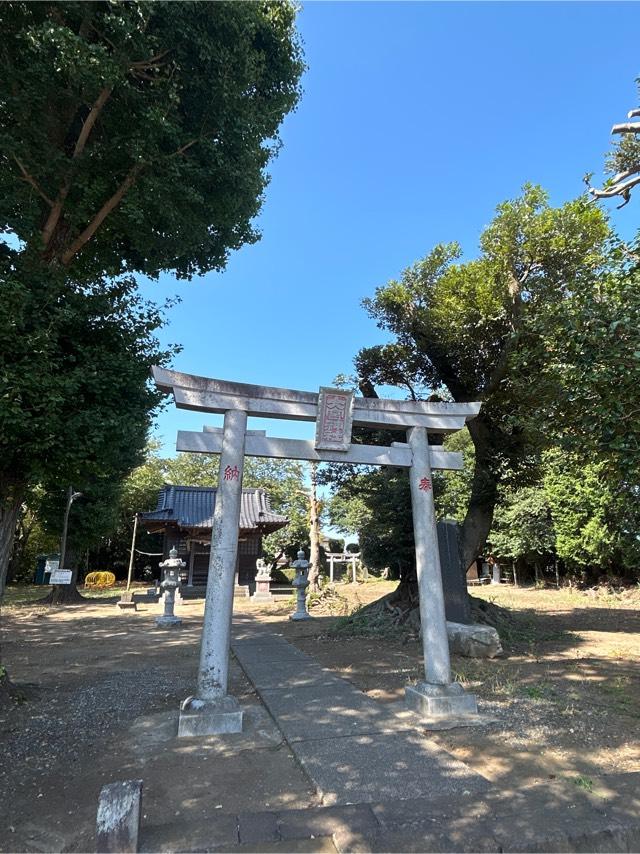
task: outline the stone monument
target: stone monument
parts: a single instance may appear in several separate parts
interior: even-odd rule
[[[269,568],[264,559],[260,558],[256,561],[257,573],[255,578],[256,588],[251,598],[255,602],[268,602],[273,600],[273,595],[270,591],[271,576]]]

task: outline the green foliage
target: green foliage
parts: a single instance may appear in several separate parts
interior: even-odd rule
[[[0,523],[9,531],[29,490],[39,483],[46,494],[41,506],[45,529],[58,528],[64,490],[70,482],[85,495],[73,510],[73,547],[77,550],[113,528],[121,479],[140,462],[153,411],[161,399],[147,381],[150,364],[167,364],[169,353],[160,352],[153,333],[162,325],[162,310],[138,299],[131,273],[155,276],[165,269],[183,278],[224,267],[229,251],[259,238],[251,222],[260,208],[268,179],[265,168],[278,149],[278,125],[298,101],[302,59],[295,29],[295,7],[289,3],[133,2],[4,3],[0,8],[2,97],[0,101],[0,233],[7,236],[0,244]],[[0,588],[1,592],[10,548],[0,542]]]
[[[14,271],[10,255],[4,259],[4,276],[0,277],[0,373],[3,391],[0,401],[0,483],[5,491],[15,485],[24,498],[29,487],[40,483],[40,492],[31,494],[30,509],[38,515],[45,532],[60,531],[65,491],[70,482],[85,495],[73,510],[75,520],[86,517],[88,527],[100,534],[100,524],[109,525],[108,508],[114,506],[121,479],[141,460],[153,410],[161,397],[148,381],[151,364],[166,363],[171,354],[161,351],[154,333],[164,323],[160,309],[139,299],[132,278],[73,285],[63,274],[36,265],[28,282]],[[72,528],[78,544],[82,541],[81,525]]]
[[[362,349],[355,360],[359,386],[365,394],[372,394],[377,383],[393,384],[424,400],[431,391],[455,401],[482,400],[481,414],[467,425],[475,452],[465,450],[465,470],[461,475],[437,477],[436,488],[442,512],[457,519],[464,517],[462,545],[464,559],[469,563],[484,547],[500,491],[534,484],[539,480],[540,453],[556,441],[556,430],[548,428],[561,391],[557,369],[547,370],[550,337],[560,326],[556,319],[578,292],[588,305],[597,300],[597,287],[610,260],[609,229],[602,212],[582,197],[557,208],[550,207],[546,194],[538,187],[526,186],[521,197],[501,204],[480,239],[480,256],[463,263],[460,248],[456,243],[438,245],[421,260],[403,271],[401,278],[376,289],[375,296],[363,303],[380,328],[394,336],[389,344]],[[399,529],[388,540],[404,541]],[[398,515],[400,527],[404,525],[404,513]]]
[[[0,58],[3,95],[0,105],[0,227],[16,235],[29,251],[66,265],[73,263],[75,274],[99,275],[138,271],[151,275],[171,268],[180,278],[224,267],[229,251],[258,238],[251,222],[259,211],[266,183],[265,167],[278,148],[278,128],[283,118],[297,103],[303,63],[294,26],[295,10],[291,3],[180,2],[42,3],[6,2],[0,8],[3,47]]]
[[[620,244],[613,244],[610,251],[610,268],[589,291],[576,291],[546,317],[544,331],[547,356],[544,372],[558,391],[544,415],[546,425],[558,435],[563,447],[586,463],[596,455],[598,459],[605,460],[614,476],[634,483],[640,482],[640,422],[635,416],[639,407],[640,369],[640,268],[633,266]]]
[[[544,485],[556,531],[555,547],[558,555],[570,569],[576,570],[594,567],[616,574],[635,572],[640,564],[640,542],[637,535],[640,530],[640,511],[638,507],[637,488],[619,480],[606,461],[598,460],[588,464],[568,455],[550,454],[545,472]]]
[[[500,557],[513,559],[524,558],[534,562],[537,557],[554,551],[556,539],[551,510],[546,493],[540,486],[532,486],[506,492],[497,506],[490,538],[493,552]]]

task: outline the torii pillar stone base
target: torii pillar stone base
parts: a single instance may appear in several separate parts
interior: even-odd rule
[[[446,685],[442,685],[420,682],[413,686],[405,686],[405,699],[407,707],[425,719],[435,719],[473,715],[477,714],[477,704],[475,695],[466,693],[460,683],[453,682]]]
[[[218,699],[207,701],[192,697],[187,698],[181,705],[178,729],[178,737],[201,736],[242,732],[243,711],[235,697],[228,695]]]

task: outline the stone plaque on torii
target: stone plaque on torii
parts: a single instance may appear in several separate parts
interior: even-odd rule
[[[480,403],[439,403],[356,397],[353,393],[324,387],[317,393],[223,381],[153,367],[153,377],[159,389],[173,395],[177,408],[224,414],[224,428],[205,427],[202,433],[178,430],[177,451],[221,454],[211,541],[211,551],[196,695],[182,703],[178,734],[186,736],[242,731],[242,712],[236,699],[227,694],[231,623],[244,456],[389,466],[409,469],[425,675],[425,681],[406,688],[407,705],[426,718],[456,718],[477,713],[476,696],[465,693],[459,683],[452,682],[433,496],[432,469],[462,469],[462,455],[428,444],[427,432],[443,434],[457,431],[480,411]],[[265,431],[247,431],[247,416],[316,422],[316,441],[270,438]],[[393,442],[389,447],[351,444],[352,425],[405,430],[407,442]]]

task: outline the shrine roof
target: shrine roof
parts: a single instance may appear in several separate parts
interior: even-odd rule
[[[165,523],[172,523],[182,528],[212,530],[215,504],[216,488],[183,486],[166,484],[159,493],[156,510],[140,514],[141,520],[157,530]],[[257,531],[261,528],[266,535],[286,526],[289,522],[288,518],[272,512],[268,494],[262,489],[242,489],[240,520],[240,531]]]

